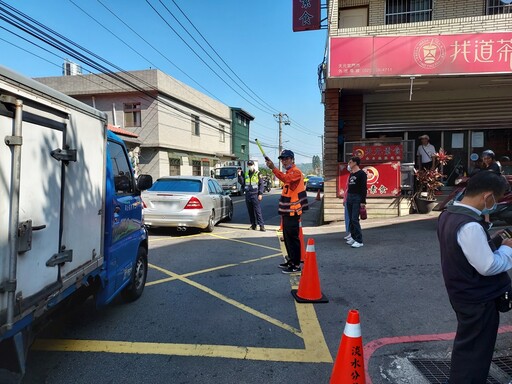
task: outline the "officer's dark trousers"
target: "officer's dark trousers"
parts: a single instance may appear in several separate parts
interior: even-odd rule
[[[258,194],[256,193],[246,192],[246,203],[249,215],[251,225],[257,225],[264,226],[264,223],[260,203],[258,199]]]
[[[301,249],[299,233],[300,228],[299,227],[300,215],[288,216],[287,214],[282,216],[283,224],[283,235],[284,241],[288,256],[292,263],[296,266],[300,266],[301,253]]]
[[[449,384],[485,384],[487,379],[497,335],[499,323],[499,313],[495,301],[477,304],[464,304],[451,301],[452,306],[456,314],[458,323],[457,331],[453,346]]]

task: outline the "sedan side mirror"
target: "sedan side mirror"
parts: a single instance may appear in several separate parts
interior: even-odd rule
[[[143,174],[142,174],[138,176],[136,184],[137,184],[137,188],[139,191],[143,191],[149,189],[153,184],[153,180],[151,175]]]

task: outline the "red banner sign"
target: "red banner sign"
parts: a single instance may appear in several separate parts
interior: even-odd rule
[[[320,0],[293,0],[293,32],[311,30],[316,30],[320,29],[321,15]]]
[[[330,37],[329,72],[329,77],[361,77],[409,75],[475,74],[484,73],[512,73],[512,32],[484,33],[451,35],[354,37],[350,38],[338,37]]]
[[[368,188],[367,197],[394,197],[400,195],[401,191],[400,186],[401,181],[400,162],[389,162],[387,163],[381,163],[363,166],[363,170],[367,173],[368,178],[367,183]],[[350,174],[346,168],[348,163],[340,163],[338,166],[337,194],[338,199],[339,198],[343,197],[348,186],[348,179]]]
[[[352,150],[354,156],[358,157],[364,162],[378,162],[401,161],[403,158],[403,154],[402,145],[398,144],[399,145],[382,145],[360,146],[355,145]]]

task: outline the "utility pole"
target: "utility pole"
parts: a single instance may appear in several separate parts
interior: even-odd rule
[[[283,149],[282,146],[282,124],[286,125],[290,125],[290,123],[288,115],[280,112],[279,114],[275,114],[273,115],[277,120],[279,128],[279,135],[278,152],[279,150],[278,156],[280,155]],[[282,170],[281,163],[279,163],[279,169]]]

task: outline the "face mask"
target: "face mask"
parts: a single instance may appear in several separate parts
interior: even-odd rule
[[[347,170],[350,172],[352,168],[350,165],[347,165]]]
[[[481,211],[482,215],[488,215],[492,213],[496,210],[497,206],[497,204],[495,200],[494,195],[492,195],[494,202],[494,203],[491,208],[487,208],[487,204],[486,200],[484,201],[485,205],[485,208]]]
[[[293,164],[292,164],[285,166],[285,169],[288,170],[292,168]]]
[[[254,166],[250,166],[248,167],[251,172],[255,171],[254,170]]]

